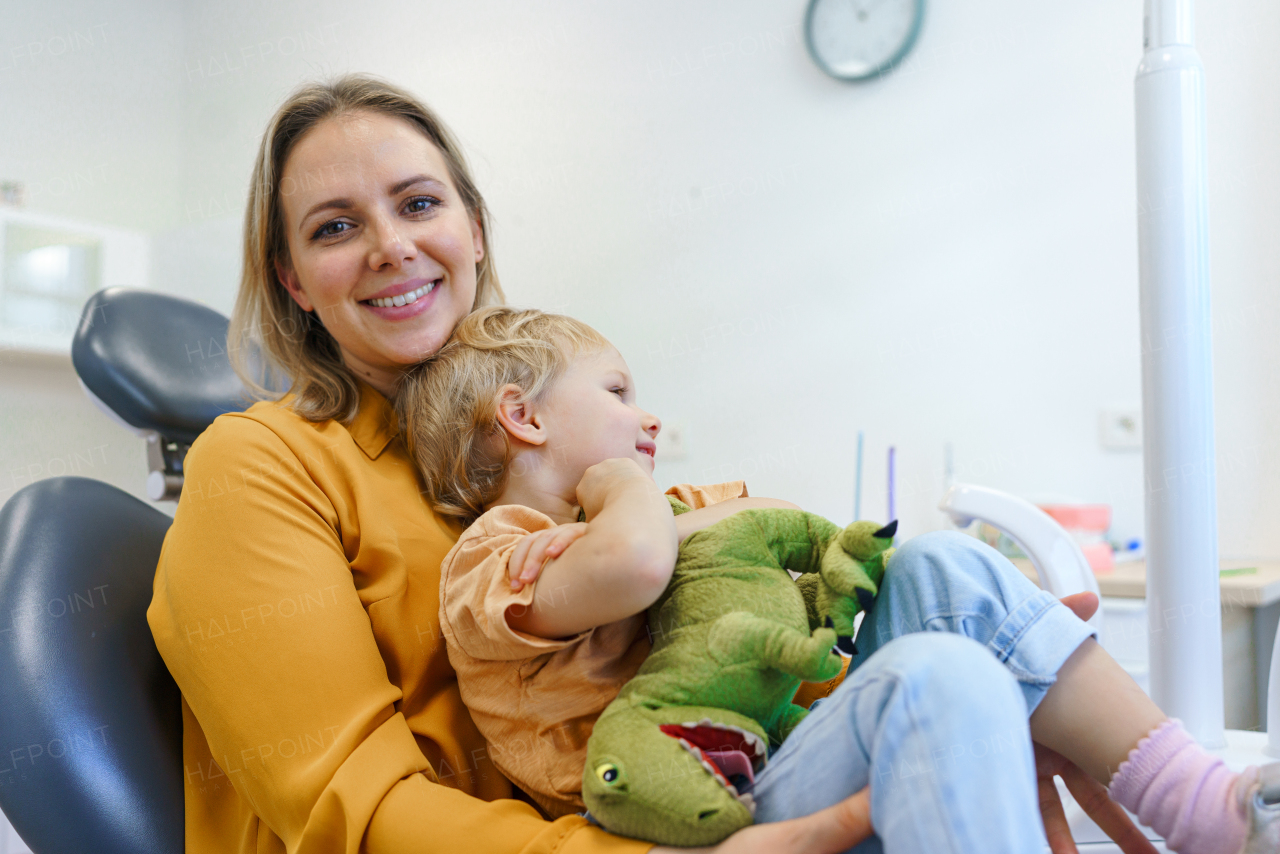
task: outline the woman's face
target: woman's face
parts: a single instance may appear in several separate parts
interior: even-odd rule
[[[447,340],[457,322],[471,310],[476,292],[476,264],[484,257],[481,228],[464,207],[440,150],[421,132],[400,118],[364,111],[327,119],[302,136],[287,159],[280,183],[289,258],[277,264],[278,277],[305,312],[313,310],[340,347],[346,366],[390,397],[403,369],[435,353]]]

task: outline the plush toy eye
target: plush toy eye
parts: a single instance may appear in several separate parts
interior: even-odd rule
[[[619,779],[619,772],[616,766],[612,764],[607,763],[597,766],[596,773],[600,780],[607,785],[611,786],[617,783]]]

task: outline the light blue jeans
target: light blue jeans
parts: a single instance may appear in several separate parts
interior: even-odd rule
[[[957,532],[934,532],[910,539],[890,558],[879,593],[856,636],[856,652],[844,682],[815,708],[774,753],[752,787],[760,823],[808,815],[871,785],[871,817],[877,835],[853,849],[859,854],[884,851],[893,854],[1034,854],[1048,847],[1039,811],[1028,717],[1043,698],[1066,659],[1094,631],[1048,593],[1039,589],[997,552],[976,539]]]

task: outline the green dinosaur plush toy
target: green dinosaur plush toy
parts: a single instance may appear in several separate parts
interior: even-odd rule
[[[843,530],[821,517],[798,510],[756,509],[740,512],[685,539],[667,589],[647,612],[653,644],[649,657],[599,718],[589,739],[582,794],[592,816],[611,832],[671,846],[713,845],[754,820],[751,795],[739,791],[766,764],[766,744],[779,745],[808,712],[791,701],[802,681],[823,681],[838,675],[842,662],[831,646],[853,634],[855,614],[870,605],[882,577],[896,526],[857,521]],[[675,513],[690,509],[671,498]],[[785,570],[803,574],[798,583]]]

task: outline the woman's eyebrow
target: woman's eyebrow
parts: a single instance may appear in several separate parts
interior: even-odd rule
[[[401,181],[389,188],[388,195],[396,195],[412,186],[419,183],[429,183],[443,188],[443,183],[426,174],[421,174]]]

